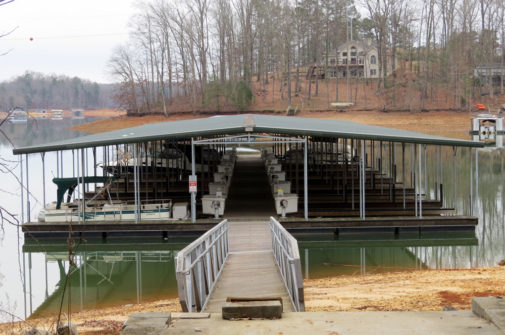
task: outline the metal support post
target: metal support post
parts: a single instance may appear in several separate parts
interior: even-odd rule
[[[470,152],[470,183],[469,202],[469,209],[470,215],[473,215],[473,159],[471,158],[472,154],[472,148],[469,148]]]
[[[27,207],[27,221],[30,221],[31,219],[31,213],[30,198],[29,179],[29,158],[28,154],[25,155],[26,173],[26,189],[27,197],[26,201]]]
[[[195,181],[196,180],[195,155],[195,150],[194,139],[192,136],[191,141],[191,159],[192,177]],[[191,219],[192,223],[196,223],[196,194],[195,192],[191,192]]]
[[[354,150],[354,139],[351,139],[351,207],[353,211],[355,208],[355,203],[354,189],[355,187],[354,182],[355,176],[354,178],[355,163],[354,159],[355,155]]]
[[[361,220],[366,218],[365,209],[365,197],[366,177],[366,165],[365,156],[366,148],[366,144],[365,140],[361,140],[360,171],[360,216]]]
[[[89,171],[88,171],[89,166],[88,157],[88,149],[86,148],[84,149],[85,157],[85,165],[84,176],[89,176]],[[90,186],[87,184],[84,185],[84,190],[85,192],[89,192],[89,190]],[[63,165],[62,167],[62,172],[63,170]],[[62,159],[63,161],[63,156]]]
[[[92,150],[93,156],[93,163],[94,175],[96,178],[97,174],[97,151],[96,153],[97,148],[95,147],[94,146]],[[119,161],[119,159],[116,155],[116,165]],[[116,152],[117,154],[117,150],[116,148]],[[96,185],[95,183],[95,187],[96,189]]]
[[[76,157],[76,176],[77,186],[79,183],[80,169],[79,158],[79,154],[77,154]],[[83,216],[81,216],[84,212],[81,207],[82,205],[83,204],[79,201],[77,201],[78,209],[78,224],[81,224],[81,220],[83,219]],[[77,198],[79,198],[80,194],[80,190],[79,186],[77,187],[76,188]]]
[[[419,197],[419,217],[422,218],[422,171],[422,159],[421,144],[418,144],[418,170],[419,178],[418,176],[419,186],[419,193],[418,191]],[[427,191],[425,190],[424,190],[425,192]]]
[[[87,220],[86,219],[85,215],[86,211],[85,194],[85,184],[84,180],[85,176],[85,158],[84,149],[81,149],[81,173],[82,179],[81,188],[82,192],[81,195],[82,203],[82,207],[83,221]]]
[[[416,146],[413,142],[413,144],[411,144],[411,180],[415,193],[415,199],[414,203],[415,207],[415,215],[417,218],[418,214],[418,197],[419,189],[418,191],[419,186],[416,179],[416,173],[415,175],[416,165]]]
[[[475,148],[475,173],[474,177],[475,183],[475,200],[478,201],[479,197],[479,165],[478,150],[479,149]]]
[[[362,154],[363,154],[362,150],[360,150],[360,154],[358,164],[358,173],[359,179],[358,177],[359,183],[359,206],[360,218],[363,218],[363,208],[362,204],[363,200],[362,196],[363,196],[362,188],[363,184],[362,177],[362,164],[363,158]],[[360,143],[361,149],[363,148],[362,141],[361,139]]]
[[[43,205],[42,203],[43,209],[46,205],[46,192],[45,173],[45,152],[43,152],[41,153],[42,167],[42,176],[43,194]]]
[[[64,176],[63,163],[63,151],[60,151],[60,175],[63,179]]]
[[[23,166],[22,155],[19,156],[20,176],[20,182],[21,208],[21,222],[23,225],[25,219],[24,214],[24,195],[23,170]]]
[[[56,151],[56,164],[57,170],[56,177],[60,178],[60,165],[59,161],[60,157],[59,155],[59,151]]]
[[[457,197],[456,193],[457,191],[457,187],[456,183],[457,179],[457,168],[456,161],[457,153],[457,149],[454,145],[453,147],[453,193],[453,205],[454,209],[456,209]]]
[[[425,143],[423,148],[424,162],[424,187],[426,199],[428,199],[429,192],[428,185],[427,165],[427,146]]]
[[[407,208],[406,207],[406,180],[405,161],[405,143],[402,143],[402,174],[403,200],[403,209]]]
[[[436,199],[437,200],[441,201],[439,193],[439,186],[441,181],[440,178],[439,170],[440,162],[440,146],[437,146],[436,155],[437,155],[436,160],[435,170],[436,180],[436,187],[435,191]]]
[[[308,143],[307,137],[305,137],[304,146],[304,216],[305,220],[308,220],[308,146],[307,141]]]
[[[133,159],[134,185],[134,193],[135,219],[135,223],[138,224],[139,220],[139,211],[138,213],[139,206],[138,201],[139,203],[138,174],[138,145],[136,142],[134,145]]]

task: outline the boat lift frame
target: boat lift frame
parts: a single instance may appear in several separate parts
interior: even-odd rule
[[[271,144],[277,144],[284,143],[282,144],[295,143],[303,143],[304,147],[304,220],[308,220],[308,144],[307,136],[301,138],[285,137],[269,135],[263,135],[247,133],[242,135],[221,137],[201,140],[195,140],[192,136],[191,141],[191,160],[192,174],[191,176],[192,180],[196,180],[195,153],[195,146],[197,145],[224,144],[226,149],[226,145],[249,144],[256,144],[260,145]],[[196,223],[196,192],[191,192],[191,219],[192,223]]]

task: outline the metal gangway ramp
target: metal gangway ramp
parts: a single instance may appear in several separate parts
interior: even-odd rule
[[[176,270],[179,298],[183,311],[190,312],[197,312],[202,311],[216,313],[220,313],[228,297],[253,298],[273,298],[282,297],[283,312],[304,311],[303,280],[297,242],[274,218],[270,218],[270,222],[264,221],[230,222],[224,220],[178,253],[176,257]]]

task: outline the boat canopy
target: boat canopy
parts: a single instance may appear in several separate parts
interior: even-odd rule
[[[83,182],[85,183],[106,183],[112,180],[116,179],[116,177],[108,177],[90,176],[85,177],[60,178],[53,178],[53,182],[57,185],[57,204],[56,209],[61,209],[61,204],[63,200],[64,195],[68,190],[67,201],[69,203],[73,192],[78,185]]]

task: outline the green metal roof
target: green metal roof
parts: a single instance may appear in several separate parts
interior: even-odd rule
[[[97,134],[89,135],[71,139],[38,145],[17,148],[13,150],[13,154],[20,154],[75,149],[117,144],[132,143],[137,143],[154,140],[186,138],[194,136],[207,136],[223,134],[240,134],[248,132],[257,133],[274,133],[288,135],[296,135],[376,140],[437,145],[476,147],[483,147],[483,143],[430,135],[408,131],[361,124],[348,121],[280,116],[247,114],[245,115],[222,116],[187,120],[155,123]]]

